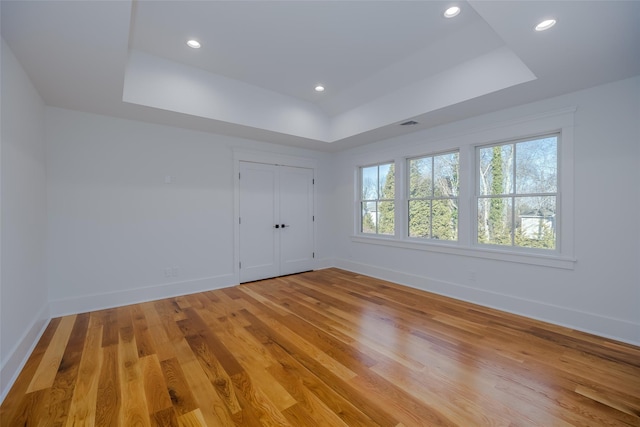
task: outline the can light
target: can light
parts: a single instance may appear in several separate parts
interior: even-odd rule
[[[186,44],[190,47],[194,49],[197,49],[201,47],[201,45],[198,41],[194,39],[189,39]]]
[[[460,13],[461,9],[457,6],[453,6],[449,8],[444,12],[444,17],[447,18],[452,18],[456,16]]]
[[[315,88],[315,91],[318,92],[323,92],[325,91],[325,87],[321,85],[317,85]]]
[[[535,26],[535,31],[541,32],[549,29],[555,25],[557,20],[553,19],[548,19],[543,21],[542,21]]]

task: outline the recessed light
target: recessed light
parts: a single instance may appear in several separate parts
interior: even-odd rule
[[[196,40],[192,39],[187,41],[187,45],[192,48],[197,49],[201,47],[201,44]]]
[[[452,18],[456,16],[460,13],[461,9],[460,8],[456,6],[453,6],[449,8],[444,12],[444,17],[447,18]]]
[[[556,24],[556,20],[554,19],[548,19],[541,22],[535,26],[535,30],[539,32],[544,31],[552,27]]]
[[[316,93],[317,92],[321,92],[325,91],[325,87],[321,85],[317,85],[315,88]]]

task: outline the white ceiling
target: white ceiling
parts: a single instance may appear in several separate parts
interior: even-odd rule
[[[48,105],[322,150],[337,150],[640,74],[640,1],[253,1],[1,1],[1,33]],[[553,16],[559,23],[545,33],[532,31],[535,23]],[[454,3],[463,9],[457,18],[445,19],[441,13]],[[185,45],[187,38],[198,38],[203,48],[194,51]],[[323,94],[312,90],[319,82],[328,88]],[[412,119],[420,124],[401,128],[399,123]]]

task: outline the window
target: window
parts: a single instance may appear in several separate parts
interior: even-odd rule
[[[395,207],[394,203],[395,195],[395,172],[394,163],[384,163],[360,168],[360,233],[388,235],[395,235]]]
[[[352,242],[387,247],[566,269],[575,268],[574,245],[574,123],[576,107],[566,108],[500,121],[502,114],[480,120],[459,133],[454,129],[450,131],[416,133],[414,139],[391,141],[376,149],[367,150],[353,158],[354,193]]]
[[[476,172],[477,186],[477,243],[483,244],[551,250],[556,250],[556,231],[558,175],[558,145],[558,134],[476,148],[477,158]]]
[[[459,184],[459,152],[454,152],[438,155],[408,159],[408,233],[409,237],[425,238],[454,241],[458,239],[458,206]]]

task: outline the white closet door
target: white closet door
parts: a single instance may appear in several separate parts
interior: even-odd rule
[[[280,229],[280,275],[290,274],[313,269],[313,173],[311,169],[288,167],[280,167],[280,222],[286,226]]]
[[[279,275],[280,263],[279,238],[279,229],[273,228],[279,220],[277,214],[279,202],[276,198],[278,194],[278,171],[274,166],[255,163],[240,162],[240,211],[239,239],[240,251],[240,283]]]
[[[239,191],[240,214],[239,225],[240,282],[245,282],[305,271],[313,269],[313,241],[314,237],[313,218],[313,170],[309,169],[245,162],[240,162]]]

